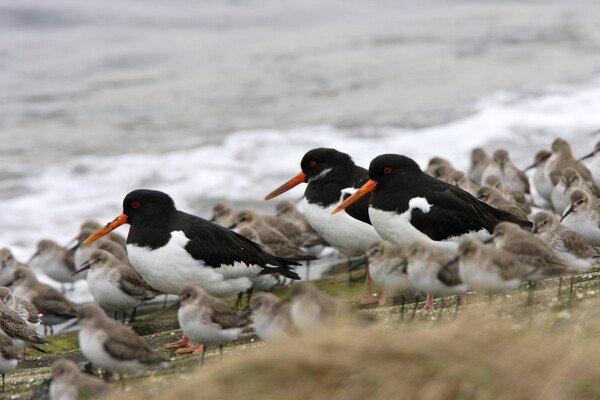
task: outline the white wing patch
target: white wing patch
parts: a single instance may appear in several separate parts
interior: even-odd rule
[[[416,209],[420,209],[423,213],[427,213],[431,210],[432,205],[428,203],[427,199],[423,197],[414,197],[416,198],[412,198],[409,202],[408,216],[409,222],[410,220],[412,211]]]
[[[341,200],[343,200],[344,196],[347,195],[352,195],[359,190],[357,188],[349,187],[341,190],[342,196],[341,195]]]

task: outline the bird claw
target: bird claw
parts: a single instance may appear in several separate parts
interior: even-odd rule
[[[175,354],[181,354],[190,353],[197,354],[202,353],[203,349],[203,345],[201,344],[197,344],[195,345],[191,345],[187,347],[179,349],[175,351]]]
[[[174,342],[163,345],[163,349],[177,348],[182,347],[186,345],[190,345],[193,343],[192,342],[188,337],[184,335],[179,341]]]

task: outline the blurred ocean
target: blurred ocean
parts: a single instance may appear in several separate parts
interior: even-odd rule
[[[333,147],[351,154],[364,167],[377,154],[392,152],[407,154],[425,166],[430,157],[443,154],[460,168],[466,168],[471,147],[482,146],[491,152],[498,147],[507,147],[518,167],[530,164],[537,149],[546,148],[559,136],[572,142],[576,156],[586,153],[600,137],[589,134],[600,127],[600,15],[594,2],[567,2],[551,5],[541,1],[469,1],[247,0],[218,1],[166,0],[18,1],[0,0],[0,247],[10,247],[20,260],[27,260],[39,239],[50,238],[67,244],[87,217],[107,222],[120,213],[123,196],[135,187],[155,188],[171,194],[180,209],[207,217],[214,201],[225,199],[239,205],[272,210],[276,201],[262,201],[267,193],[299,172],[299,162],[305,151],[318,146]],[[288,191],[286,197],[299,200],[304,189]]]

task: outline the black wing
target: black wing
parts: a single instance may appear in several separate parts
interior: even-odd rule
[[[432,206],[429,212],[425,213],[418,209],[414,210],[411,215],[411,224],[434,240],[443,240],[471,232],[476,232],[484,229],[491,233],[498,222],[505,221],[513,222],[523,226],[532,226],[531,222],[524,220],[507,212],[492,207],[485,203],[480,201],[465,191],[461,189],[434,178],[428,183],[429,188],[423,195]]]
[[[208,265],[214,268],[219,268],[222,264],[231,265],[235,262],[242,262],[248,265],[258,265],[263,267],[261,274],[279,273],[292,279],[301,279],[291,266],[301,264],[278,257],[265,252],[256,244],[250,240],[228,229],[198,217],[178,211],[174,222],[182,229],[189,241],[185,248],[195,259],[202,260]]]

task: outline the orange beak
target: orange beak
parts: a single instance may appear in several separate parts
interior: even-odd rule
[[[119,226],[123,224],[127,223],[127,215],[121,214],[111,222],[105,226],[99,229],[82,242],[84,244],[88,244],[107,234]]]
[[[306,183],[306,176],[304,172],[300,172],[300,173],[290,180],[273,191],[265,197],[265,200],[269,200],[291,189],[297,185],[301,183]]]
[[[355,202],[362,197],[367,194],[371,192],[375,189],[377,185],[376,181],[370,179],[370,180],[365,183],[360,189],[349,197],[332,211],[331,214],[334,214],[344,209]]]

